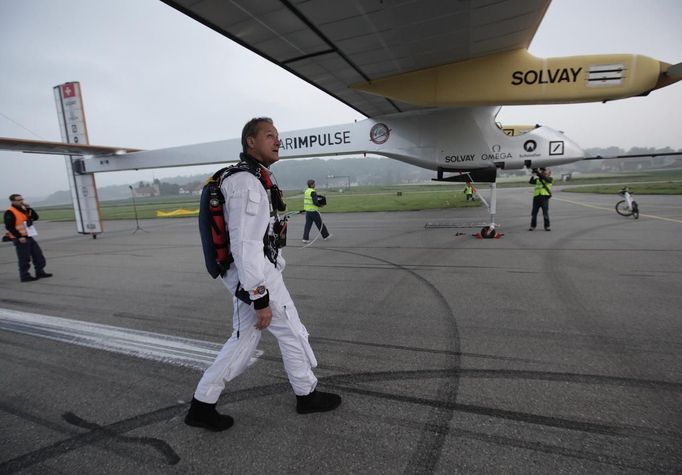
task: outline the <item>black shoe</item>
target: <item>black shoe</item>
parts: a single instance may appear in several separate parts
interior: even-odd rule
[[[36,279],[43,278],[48,278],[53,276],[53,274],[51,273],[44,272],[40,272],[36,274]]]
[[[193,398],[188,412],[184,420],[187,425],[197,427],[201,427],[213,431],[223,431],[229,429],[234,423],[233,418],[227,415],[223,415],[217,412],[216,408],[216,403],[210,404],[199,401]]]
[[[297,400],[297,407],[296,409],[299,414],[305,414],[309,413],[330,411],[336,409],[341,403],[341,397],[337,394],[322,392],[316,390],[305,396],[296,396]]]
[[[535,228],[533,227],[531,227],[527,230],[530,231],[534,231]]]
[[[545,231],[551,231],[550,227],[545,227]]]
[[[26,275],[28,276],[22,277],[20,278],[21,282],[29,282],[39,280],[39,278],[31,275]]]

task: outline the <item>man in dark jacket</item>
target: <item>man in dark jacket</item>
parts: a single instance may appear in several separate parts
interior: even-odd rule
[[[18,258],[18,264],[21,282],[28,282],[53,276],[45,271],[46,260],[40,247],[34,237],[37,233],[32,223],[39,219],[37,212],[29,206],[20,194],[13,194],[8,197],[12,205],[4,212],[4,222],[6,230],[4,241],[10,240],[14,243]],[[35,271],[35,277],[29,273],[32,260]]]

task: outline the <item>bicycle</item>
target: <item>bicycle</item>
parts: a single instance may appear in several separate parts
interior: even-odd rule
[[[639,216],[639,211],[637,202],[632,199],[632,194],[626,186],[618,193],[624,197],[624,200],[619,201],[615,206],[616,211],[619,215],[626,216],[632,216],[637,220]]]

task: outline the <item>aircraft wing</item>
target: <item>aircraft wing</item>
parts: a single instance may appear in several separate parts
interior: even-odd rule
[[[139,149],[120,147],[103,146],[84,144],[78,144],[58,142],[26,140],[0,137],[0,150],[16,151],[20,152],[31,153],[65,155],[72,155],[79,156],[117,154],[139,151]]]
[[[367,116],[372,117],[427,107],[358,91],[350,86],[484,56],[528,47],[549,5],[550,0],[499,1],[495,2],[438,0],[405,1],[387,0],[370,2],[365,0],[331,1],[275,0],[252,2],[241,0],[227,2],[222,0],[161,0],[165,3],[285,69]]]
[[[659,152],[655,153],[635,154],[612,155],[608,155],[602,156],[603,155],[589,156],[582,159],[583,160],[593,160],[612,159],[635,158],[653,158],[661,156],[682,156],[682,151],[678,152]]]

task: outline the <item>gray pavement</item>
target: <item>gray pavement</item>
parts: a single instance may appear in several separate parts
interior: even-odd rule
[[[264,334],[259,361],[225,389],[218,408],[236,419],[235,427],[224,433],[212,433],[185,426],[181,421],[201,372],[196,369],[0,329],[0,473],[623,473],[680,472],[682,465],[682,200],[681,196],[636,196],[642,213],[639,220],[618,216],[613,209],[617,196],[557,193],[551,202],[552,232],[529,231],[530,189],[501,189],[498,194],[498,222],[502,224],[503,239],[481,240],[471,236],[477,229],[424,229],[427,222],[471,223],[487,219],[484,209],[324,215],[334,239],[301,247],[302,216],[291,218],[285,279],[310,334],[319,364],[320,388],[339,392],[345,400],[339,409],[328,414],[297,415],[274,337]],[[19,284],[13,245],[0,245],[0,308],[210,342],[214,348],[229,336],[232,308],[225,289],[205,273],[194,219],[141,220],[144,230],[133,234],[134,221],[106,222],[104,236],[95,240],[74,234],[74,223],[38,222],[39,238],[54,278]]]

